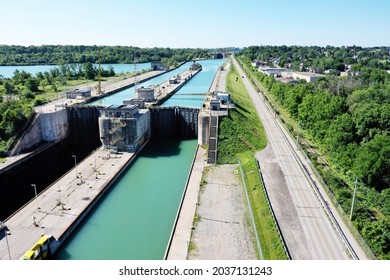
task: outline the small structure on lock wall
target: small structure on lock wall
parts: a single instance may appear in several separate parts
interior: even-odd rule
[[[150,137],[150,111],[147,109],[139,109],[139,104],[134,104],[130,105],[113,105],[102,108],[100,108],[99,127],[100,137],[104,148],[117,152],[134,152]]]

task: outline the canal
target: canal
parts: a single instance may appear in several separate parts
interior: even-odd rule
[[[110,190],[63,245],[58,252],[55,259],[70,260],[121,260],[125,259],[134,260],[159,260],[163,259],[176,216],[197,145],[197,139],[187,140],[170,138],[151,141],[117,181],[113,185]],[[195,107],[201,107],[204,97],[190,94],[207,93],[218,67],[223,64],[224,60],[203,60],[198,62],[202,65],[203,70],[180,90],[174,97],[167,101],[171,105],[181,105]],[[122,100],[134,98],[134,88],[130,88],[98,101],[98,104],[122,104]],[[187,69],[192,61],[174,70],[138,86],[146,86],[161,83],[170,77]]]

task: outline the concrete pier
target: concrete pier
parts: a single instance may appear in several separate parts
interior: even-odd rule
[[[52,235],[62,243],[83,219],[93,206],[108,189],[113,181],[120,176],[121,172],[135,159],[137,154],[144,146],[142,146],[137,153],[131,153],[113,154],[101,148],[93,153],[81,162],[75,161],[75,167],[42,192],[38,197],[33,199],[10,217],[4,221],[6,228],[1,231],[0,238],[0,260],[5,260],[9,259],[9,252],[12,260],[21,259],[26,252],[38,241],[42,233]],[[11,235],[5,236],[5,231],[9,231]],[[34,191],[33,186],[31,186],[31,191]]]
[[[188,249],[193,227],[193,223],[196,211],[199,193],[200,191],[200,184],[204,167],[207,164],[206,159],[207,158],[206,153],[207,151],[200,146],[198,146],[197,154],[196,154],[190,174],[185,193],[176,223],[165,255],[165,259],[170,260],[183,260],[187,259]],[[209,89],[209,92],[220,90],[225,90],[226,78],[227,72],[226,68],[222,72],[221,67],[217,72]],[[227,67],[230,67],[230,62]],[[200,128],[199,133],[202,133]]]
[[[187,70],[169,79],[163,83],[158,85],[154,88],[155,92],[155,97],[156,101],[152,104],[150,105],[160,105],[165,101],[168,99],[176,92],[181,88],[190,80],[203,69],[200,69],[202,68],[195,70]],[[172,83],[172,80],[177,78],[175,77],[179,76],[180,78],[175,81],[177,82]]]

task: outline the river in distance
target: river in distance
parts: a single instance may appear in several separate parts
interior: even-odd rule
[[[17,66],[0,66],[0,75],[6,78],[11,78],[16,70],[20,71],[24,71],[33,75],[35,75],[39,72],[48,72],[52,69],[60,66],[58,65],[37,65],[23,66],[19,65]],[[130,72],[134,72],[134,64],[101,64],[101,68],[108,70],[112,66],[116,74],[118,74]],[[147,70],[151,68],[151,63],[138,63],[137,66],[137,71]],[[98,67],[98,64],[92,64],[96,67]]]

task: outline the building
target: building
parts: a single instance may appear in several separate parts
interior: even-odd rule
[[[91,90],[83,89],[85,90],[76,89],[74,90],[72,90],[65,92],[67,100],[68,99],[86,99],[91,96]]]
[[[151,69],[154,71],[164,71],[165,69],[165,68],[162,62],[160,61],[152,61],[151,64]]]
[[[315,73],[303,72],[292,72],[291,74],[294,79],[297,80],[304,80],[307,82],[316,82],[319,78],[324,77],[324,75]]]
[[[146,87],[148,88],[142,87],[136,90],[137,95],[137,99],[144,99],[146,103],[147,102],[153,102],[154,100],[154,89],[152,88]]]
[[[259,71],[264,74],[268,76],[279,76],[283,75],[280,73],[288,71],[286,70],[288,69],[282,68],[264,67],[259,67],[258,70]]]
[[[172,84],[176,84],[180,83],[181,77],[178,73],[177,75],[172,77],[169,79],[169,83],[170,85]]]
[[[220,109],[221,105],[221,101],[216,97],[212,97],[210,101],[210,110],[215,111],[221,110]]]
[[[189,70],[194,71],[195,71],[202,68],[202,66],[198,63],[196,63],[195,61],[190,65]]]
[[[139,110],[140,109],[144,109],[146,108],[145,105],[145,100],[141,98],[142,99],[134,98],[130,100],[123,100],[123,104],[126,105],[138,105]]]
[[[215,91],[212,94],[212,95],[217,97],[221,102],[221,104],[227,104],[230,100],[230,94],[229,92]]]
[[[288,84],[295,84],[297,83],[297,79],[296,81],[293,77],[278,77],[280,78],[276,78],[276,82],[277,81]]]
[[[100,137],[103,144],[104,148],[118,152],[134,152],[149,138],[150,132],[150,111],[147,109],[139,109],[138,105],[134,104],[135,105],[112,105],[99,109],[100,114],[99,121],[99,127]]]
[[[207,97],[207,101],[205,103],[204,107],[209,109],[213,111],[220,111],[218,110],[226,111],[234,106],[232,101],[230,99],[230,94],[229,92],[215,91],[210,93]]]
[[[267,66],[268,63],[260,60],[254,60],[251,64],[252,66],[256,68],[261,67]]]

